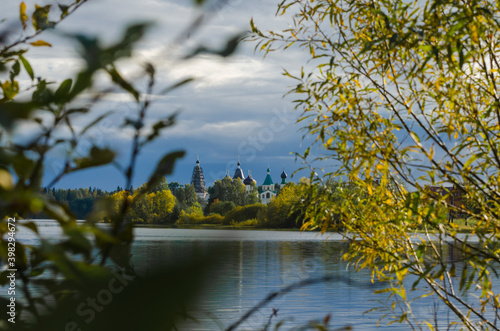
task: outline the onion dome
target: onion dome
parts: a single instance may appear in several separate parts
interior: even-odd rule
[[[241,164],[238,159],[237,168],[233,177],[233,179],[241,178],[239,179],[243,180],[245,178],[244,174],[240,166],[241,166]]]
[[[280,177],[282,178],[282,180],[281,184],[286,184],[286,181],[287,175],[285,171],[284,169]]]
[[[252,177],[250,173],[250,170],[249,173],[247,177],[247,178],[244,179],[243,183],[246,185],[251,185],[252,183],[256,183],[256,182]]]
[[[261,185],[273,185],[273,183],[272,179],[270,175],[270,170],[268,167],[267,171],[267,175],[263,184]]]

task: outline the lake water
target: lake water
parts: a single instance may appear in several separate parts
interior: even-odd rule
[[[210,284],[191,313],[198,321],[179,326],[181,330],[218,330],[226,328],[263,299],[270,293],[302,280],[329,275],[335,276],[335,281],[321,282],[295,290],[271,302],[242,324],[240,329],[249,330],[262,329],[268,320],[273,308],[278,310],[277,317],[273,317],[273,323],[284,320],[284,329],[305,324],[311,320],[323,320],[327,314],[331,316],[332,329],[350,325],[356,330],[377,330],[377,322],[384,313],[376,312],[364,314],[369,309],[380,306],[385,296],[372,294],[374,290],[385,288],[385,284],[370,281],[370,275],[366,272],[355,273],[342,259],[342,254],[346,247],[339,236],[327,236],[309,232],[277,231],[151,228],[136,228],[133,250],[133,262],[137,270],[141,273],[156,265],[168,265],[194,257],[212,258],[215,266],[210,275]],[[41,235],[46,238],[56,238],[62,236],[56,222],[50,221],[37,221]],[[415,314],[429,319],[433,318],[434,304],[423,301],[414,307]],[[17,232],[17,240],[27,243],[36,244],[36,239],[29,230],[22,228]],[[404,330],[409,327],[397,323],[387,326],[385,320],[380,324],[386,329]],[[222,249],[222,254],[209,257],[214,248]]]

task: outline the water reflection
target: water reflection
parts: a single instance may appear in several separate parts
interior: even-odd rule
[[[327,275],[335,276],[334,281],[317,283],[294,291],[278,298],[260,310],[242,325],[242,329],[261,329],[267,323],[273,308],[279,311],[272,323],[285,320],[284,328],[303,324],[312,319],[321,320],[330,313],[333,328],[351,325],[357,330],[375,330],[378,320],[385,312],[363,313],[375,307],[380,307],[384,297],[372,294],[375,289],[383,288],[386,284],[372,283],[369,272],[355,273],[342,259],[343,252],[347,249],[347,245],[334,236],[327,238],[316,233],[303,233],[284,231],[244,231],[147,228],[136,228],[133,250],[133,262],[139,273],[146,273],[158,266],[174,265],[193,258],[201,258],[212,262],[213,268],[206,276],[206,290],[200,294],[200,300],[191,309],[192,315],[198,320],[186,322],[180,330],[217,330],[226,328],[237,320],[252,307],[256,305],[270,293],[302,280]],[[415,303],[413,309],[417,317],[431,320],[436,312],[441,314],[441,326],[446,328],[453,317],[447,318],[448,311],[429,298]],[[40,232],[45,238],[56,239],[61,237],[61,232],[55,221],[39,222]],[[458,248],[450,246],[446,253],[451,263],[457,263],[457,274],[461,274],[462,257]],[[37,240],[33,233],[21,227],[16,238],[25,243],[36,244]],[[406,329],[405,325],[398,324],[386,325],[387,320],[382,323],[384,329],[391,328],[397,330]],[[409,288],[414,279],[408,279]],[[416,296],[424,292],[416,292],[411,295]]]
[[[275,300],[243,324],[243,329],[261,329],[266,323],[274,308],[279,310],[276,322],[282,319],[288,320],[285,326],[302,324],[312,319],[322,320],[326,315],[331,314],[335,326],[353,325],[362,330],[375,329],[379,315],[363,316],[364,312],[377,305],[376,298],[371,295],[376,286],[384,286],[379,283],[371,284],[368,273],[354,273],[346,268],[346,264],[342,260],[342,254],[346,247],[344,243],[338,241],[302,240],[299,233],[275,232],[273,241],[262,240],[256,232],[254,240],[230,240],[226,237],[225,241],[210,240],[202,241],[195,231],[189,240],[152,240],[137,237],[134,249],[134,262],[138,270],[144,272],[157,263],[164,264],[177,263],[186,259],[202,257],[213,260],[214,268],[207,277],[207,289],[193,309],[198,322],[190,322],[181,328],[188,330],[213,330],[228,326],[272,292],[298,281],[327,274],[337,276],[336,281],[316,284],[299,289]]]

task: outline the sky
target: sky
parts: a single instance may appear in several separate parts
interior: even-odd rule
[[[201,45],[211,48],[221,48],[230,37],[249,30],[251,17],[262,30],[287,28],[290,17],[275,17],[278,1],[258,1],[228,0],[224,7],[217,2],[211,6],[211,14],[200,30],[186,38],[178,38],[199,12],[189,0],[90,0],[53,30],[39,36],[53,46],[31,48],[25,57],[31,62],[37,76],[45,77],[57,84],[76,73],[82,64],[75,43],[65,36],[76,33],[99,37],[103,44],[110,44],[119,39],[125,27],[132,23],[145,21],[155,23],[146,38],[138,44],[132,60],[120,64],[119,68],[125,76],[134,79],[144,62],[154,63],[157,71],[155,91],[159,91],[179,80],[190,77],[195,78],[194,82],[164,96],[153,93],[153,102],[148,112],[148,123],[178,111],[176,126],[164,131],[159,139],[145,148],[140,155],[133,183],[135,188],[145,182],[162,156],[175,150],[186,150],[186,156],[177,162],[173,174],[166,177],[169,182],[189,183],[198,156],[204,172],[207,185],[212,185],[215,180],[223,178],[227,170],[233,175],[239,157],[245,176],[250,169],[258,185],[262,184],[269,166],[274,182],[280,181],[280,174],[284,169],[292,182],[309,173],[300,171],[293,179],[290,174],[302,166],[292,153],[305,151],[309,143],[303,142],[300,126],[295,123],[299,113],[293,109],[293,96],[283,97],[294,82],[282,75],[285,68],[292,73],[298,72],[307,60],[307,55],[297,48],[266,55],[254,50],[255,44],[248,42],[242,43],[235,54],[228,59],[205,54],[186,61],[182,60],[182,54]],[[94,117],[112,109],[113,114],[87,133],[84,140],[79,142],[77,152],[84,156],[92,145],[108,146],[118,151],[118,163],[125,165],[130,157],[132,131],[119,127],[126,117],[137,113],[137,106],[126,92],[114,89],[93,110]],[[107,166],[68,175],[55,185],[62,188],[95,187],[110,190],[125,184],[125,179],[114,167]],[[20,1],[1,1],[0,6],[0,19],[5,18],[4,26],[17,26]],[[61,169],[64,151],[53,151],[45,167],[44,185],[51,181]],[[20,125],[16,132],[16,140],[23,141],[35,134],[32,126]],[[76,127],[82,128],[93,119],[87,115],[73,119]],[[105,88],[109,82],[103,77],[95,82],[95,89]],[[37,5],[56,4],[53,0],[37,0]],[[35,1],[25,1],[30,14],[34,7]],[[143,88],[146,83],[139,78],[134,82]],[[27,75],[21,83],[30,84]]]

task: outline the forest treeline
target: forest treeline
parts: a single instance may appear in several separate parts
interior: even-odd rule
[[[278,184],[276,188],[277,196],[267,205],[261,203],[258,194],[258,188],[255,184],[248,190],[239,179],[224,178],[215,182],[213,186],[209,188],[210,198],[206,201],[197,197],[193,184],[182,185],[177,182],[169,183],[163,179],[156,187],[146,194],[139,194],[144,187],[132,188],[129,192],[118,186],[114,191],[108,191],[93,187],[73,189],[60,189],[43,187],[42,190],[48,197],[66,205],[78,219],[86,219],[95,208],[101,208],[103,204],[107,204],[117,214],[126,198],[132,203],[132,207],[127,216],[128,221],[139,224],[209,224],[287,228],[300,227],[302,222],[297,222],[299,213],[292,210],[293,206],[300,200],[307,187],[305,180],[298,183],[289,183],[282,188]],[[33,218],[50,218],[44,213],[29,215]],[[97,221],[109,222],[110,218],[106,217]]]

